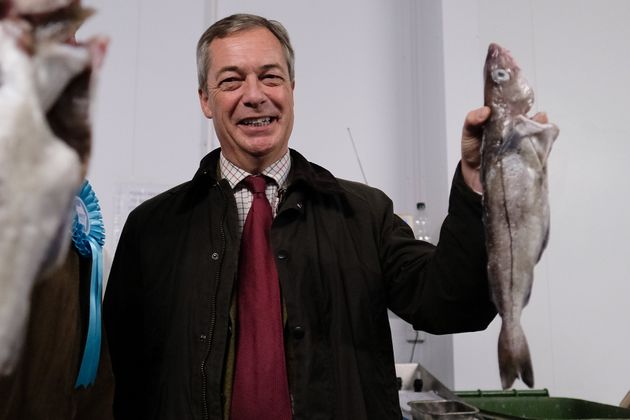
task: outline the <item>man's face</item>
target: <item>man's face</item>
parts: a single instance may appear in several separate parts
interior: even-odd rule
[[[233,34],[225,38],[214,39],[209,46],[210,65],[208,72],[207,92],[200,89],[200,103],[205,116],[213,119],[215,130],[224,154],[228,160],[249,172],[258,172],[277,160],[286,152],[293,125],[293,92],[294,84],[290,79],[287,64],[281,44],[271,32],[264,28],[257,28]]]

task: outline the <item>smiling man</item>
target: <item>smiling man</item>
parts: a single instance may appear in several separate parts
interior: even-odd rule
[[[496,314],[488,291],[480,196],[471,189],[478,186],[479,129],[490,113],[483,107],[467,115],[462,138],[463,160],[453,179],[448,217],[444,221],[438,247],[414,239],[410,228],[394,214],[391,200],[377,189],[338,178],[287,147],[293,126],[294,56],[287,32],[279,22],[240,13],[215,22],[200,38],[197,50],[200,105],[206,117],[212,119],[221,147],[204,157],[193,179],[140,205],[129,216],[117,248],[105,300],[105,317],[116,383],[114,410],[117,419],[400,419],[388,308],[419,329],[437,334],[484,329]]]
[[[267,28],[255,28],[241,31],[227,38],[214,38],[208,47],[208,55],[213,58],[207,71],[207,81],[199,89],[201,107],[206,117],[213,119],[217,136],[221,142],[222,153],[230,162],[252,174],[259,173],[278,159],[288,151],[288,143],[293,124],[293,97],[294,81],[289,72],[288,63],[279,40]]]

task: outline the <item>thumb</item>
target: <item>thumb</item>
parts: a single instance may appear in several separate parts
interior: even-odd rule
[[[481,127],[483,123],[487,120],[491,113],[491,108],[484,106],[477,109],[470,111],[466,116],[463,128],[462,138],[480,138],[481,134]]]

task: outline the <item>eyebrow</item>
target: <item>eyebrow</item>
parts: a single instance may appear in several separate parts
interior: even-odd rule
[[[284,71],[284,70],[281,65],[277,64],[269,64],[261,66],[261,70],[263,70],[264,71],[274,69],[279,69]]]
[[[226,66],[224,67],[220,68],[216,75],[219,75],[225,72],[234,72],[239,73],[241,72],[241,68],[237,66]],[[281,65],[277,64],[266,64],[264,65],[259,67],[258,70],[261,71],[267,71],[273,69],[279,69],[283,71],[285,71],[284,70]]]

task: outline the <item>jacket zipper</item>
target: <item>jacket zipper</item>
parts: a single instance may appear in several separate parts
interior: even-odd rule
[[[211,354],[214,331],[216,322],[216,296],[218,292],[220,279],[221,267],[223,261],[225,250],[225,240],[224,223],[228,207],[226,206],[220,226],[220,234],[222,247],[221,252],[221,260],[219,263],[219,268],[216,272],[215,279],[216,288],[215,292],[211,297],[210,306],[211,310],[209,331],[207,336],[208,340],[207,353],[201,365],[202,383],[202,396],[203,418],[205,420],[209,420],[209,410],[207,400],[207,371],[206,373],[207,361]],[[277,207],[277,212],[278,212],[286,196],[286,188],[279,189],[279,201]],[[219,183],[215,184],[223,193],[223,191]],[[291,394],[291,400],[294,398]],[[293,406],[293,401],[291,405]]]
[[[210,319],[208,335],[208,342],[206,355],[201,364],[202,386],[202,397],[203,417],[205,420],[209,420],[209,411],[207,399],[207,362],[210,356],[212,349],[213,336],[216,323],[216,300],[219,288],[221,268],[223,262],[225,251],[225,234],[223,225],[227,210],[227,205],[220,224],[221,252],[221,259],[215,275],[215,283],[216,287],[214,293],[211,297],[210,304]],[[220,184],[218,183],[215,185],[222,191]]]

